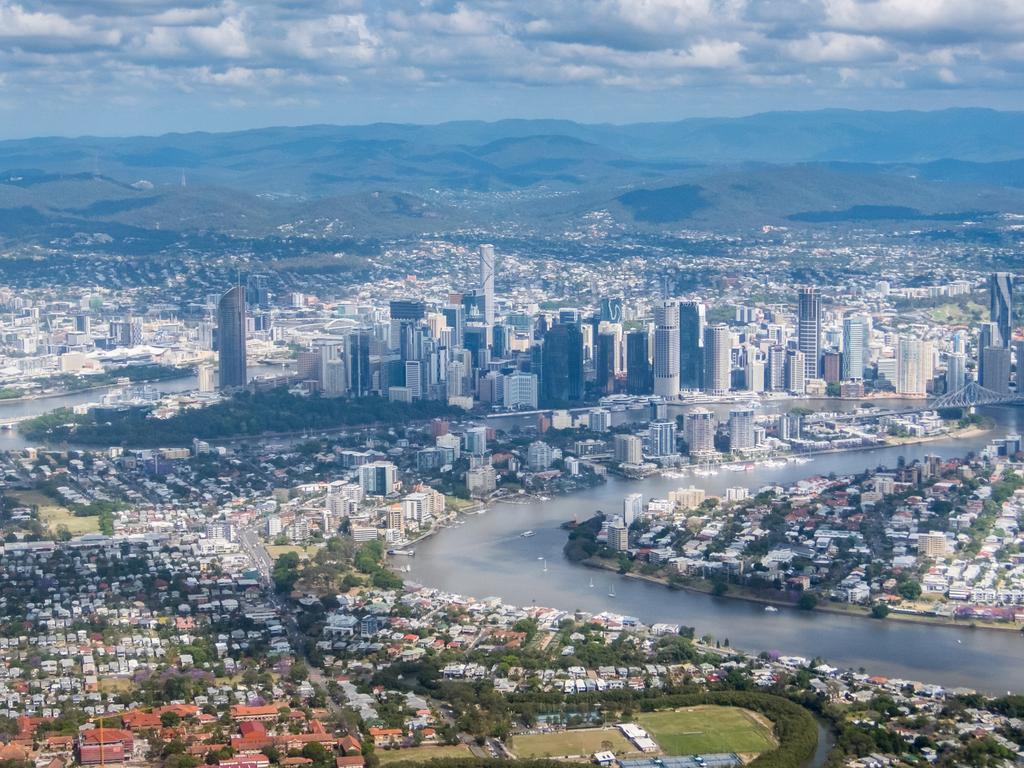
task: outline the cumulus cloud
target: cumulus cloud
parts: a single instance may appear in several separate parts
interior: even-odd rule
[[[611,91],[611,98],[691,87],[748,89],[810,88],[827,102],[828,94],[862,87],[866,93],[915,89],[1019,89],[1024,68],[1024,3],[1014,0],[785,0],[289,0],[0,0],[0,64],[7,103],[31,104],[45,79],[55,99],[104,93],[121,100],[165,86],[211,104],[305,104],[336,99],[341,91],[370,101],[413,89],[457,92],[461,84],[486,84],[497,98],[505,88],[547,89],[590,87],[594,96]]]

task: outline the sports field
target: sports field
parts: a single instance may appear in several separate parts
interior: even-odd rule
[[[617,753],[636,753],[635,748],[615,728],[589,728],[548,733],[519,735],[512,738],[511,750],[520,758],[535,758],[577,756],[591,756],[594,752],[607,750]]]
[[[472,754],[467,747],[460,745],[439,745],[437,746],[424,746],[401,749],[378,749],[373,752],[382,766],[407,761],[417,763],[434,759],[447,758],[471,758]]]
[[[67,508],[58,504],[51,498],[37,491],[28,490],[10,493],[11,498],[20,505],[37,507],[39,521],[43,526],[55,534],[60,527],[66,527],[70,534],[75,536],[87,533],[99,532],[99,516],[82,517],[76,516]]]
[[[685,755],[730,752],[749,754],[772,750],[776,745],[770,724],[758,715],[742,708],[707,705],[676,710],[642,713],[636,716],[637,723],[649,733],[666,755]]]

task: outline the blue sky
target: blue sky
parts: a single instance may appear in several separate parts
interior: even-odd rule
[[[209,2],[189,0],[0,0],[0,136],[156,133],[310,123],[423,122],[514,117],[554,117],[596,122],[626,122],[827,107],[925,110],[964,105],[1024,110],[1024,3],[1019,0],[475,0],[264,0]]]

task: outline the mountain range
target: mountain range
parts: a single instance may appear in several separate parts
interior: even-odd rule
[[[608,211],[622,227],[645,230],[684,227],[742,229],[766,225],[817,226],[848,222],[956,222],[1024,212],[1024,113],[954,108],[937,112],[863,112],[842,110],[767,113],[744,117],[623,125],[591,125],[551,120],[281,127],[220,134],[195,133],[145,137],[52,137],[0,142],[0,236],[10,243],[46,240],[83,231],[119,238],[152,231],[213,232],[233,238],[331,234],[384,237],[506,224],[558,231],[591,211]]]

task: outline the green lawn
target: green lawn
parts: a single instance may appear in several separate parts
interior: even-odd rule
[[[34,506],[38,508],[38,518],[41,524],[55,534],[60,526],[64,526],[73,535],[99,532],[99,516],[82,517],[76,516],[67,508],[58,504],[48,496],[38,491],[27,490],[14,492],[9,494],[17,505]]]
[[[277,545],[271,544],[266,546],[267,553],[274,561],[284,554],[293,552],[299,555],[300,560],[304,560],[313,557],[320,548],[320,545],[311,545],[304,547],[297,545]]]
[[[731,752],[748,754],[764,752],[774,748],[776,744],[770,727],[753,713],[742,708],[715,706],[699,706],[677,710],[646,713],[639,714],[636,719],[639,725],[648,731],[664,752],[669,755],[686,755],[708,753]]]
[[[635,748],[615,728],[591,728],[539,734],[531,734],[515,736],[511,744],[512,751],[521,759],[529,758],[560,757],[582,755],[588,756],[598,751],[609,750],[618,754],[636,752]]]
[[[382,765],[392,764],[405,761],[414,762],[420,762],[443,758],[469,758],[473,756],[468,748],[460,745],[456,746],[446,745],[442,746],[424,746],[401,749],[375,749],[374,754]]]

